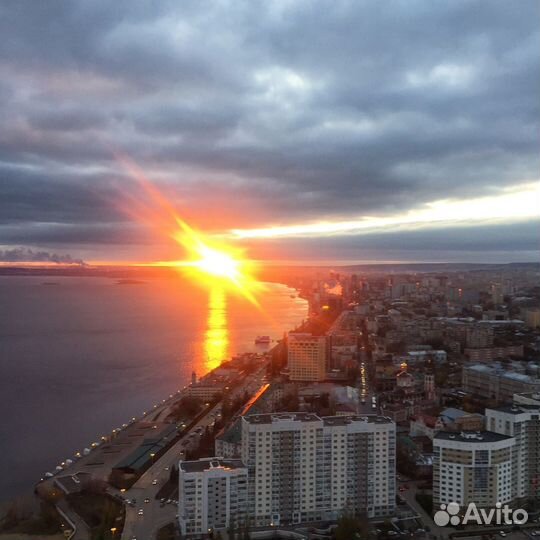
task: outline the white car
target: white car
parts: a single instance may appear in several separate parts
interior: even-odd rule
[[[144,512],[142,508],[138,510],[138,514],[139,516],[143,516]]]
[[[158,481],[159,480],[155,479],[152,481],[152,485],[157,485]]]

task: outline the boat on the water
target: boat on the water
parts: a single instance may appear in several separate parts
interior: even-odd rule
[[[271,339],[270,336],[265,335],[263,336],[257,336],[257,338],[255,340],[255,344],[269,344],[271,343]]]

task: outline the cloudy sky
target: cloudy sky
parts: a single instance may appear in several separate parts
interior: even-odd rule
[[[109,0],[27,2],[7,0],[0,5],[0,259],[146,260],[177,258],[173,243],[125,210],[131,201],[145,196],[119,156],[129,158],[169,198],[183,218],[196,227],[247,247],[254,258],[325,260],[523,261],[539,259],[540,157],[540,3],[536,0],[432,1],[202,1],[140,2]]]

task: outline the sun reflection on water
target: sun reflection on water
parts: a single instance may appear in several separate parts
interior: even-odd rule
[[[229,357],[229,334],[227,322],[227,301],[224,287],[219,285],[214,285],[209,291],[208,313],[207,326],[204,345],[205,359],[205,369],[209,371],[219,366],[225,360]]]

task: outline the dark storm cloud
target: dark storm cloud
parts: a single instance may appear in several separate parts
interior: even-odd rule
[[[204,226],[212,226],[212,215],[224,214],[214,228],[318,219],[404,211],[432,199],[474,197],[496,193],[503,188],[538,179],[540,47],[539,2],[465,1],[433,3],[429,1],[361,2],[226,2],[204,5],[199,2],[134,3],[96,1],[5,2],[0,5],[0,209],[0,237],[72,244],[124,239],[130,243],[135,235],[113,203],[129,185],[112,156],[119,150],[131,156],[141,167],[176,193],[184,208],[203,216]]]

